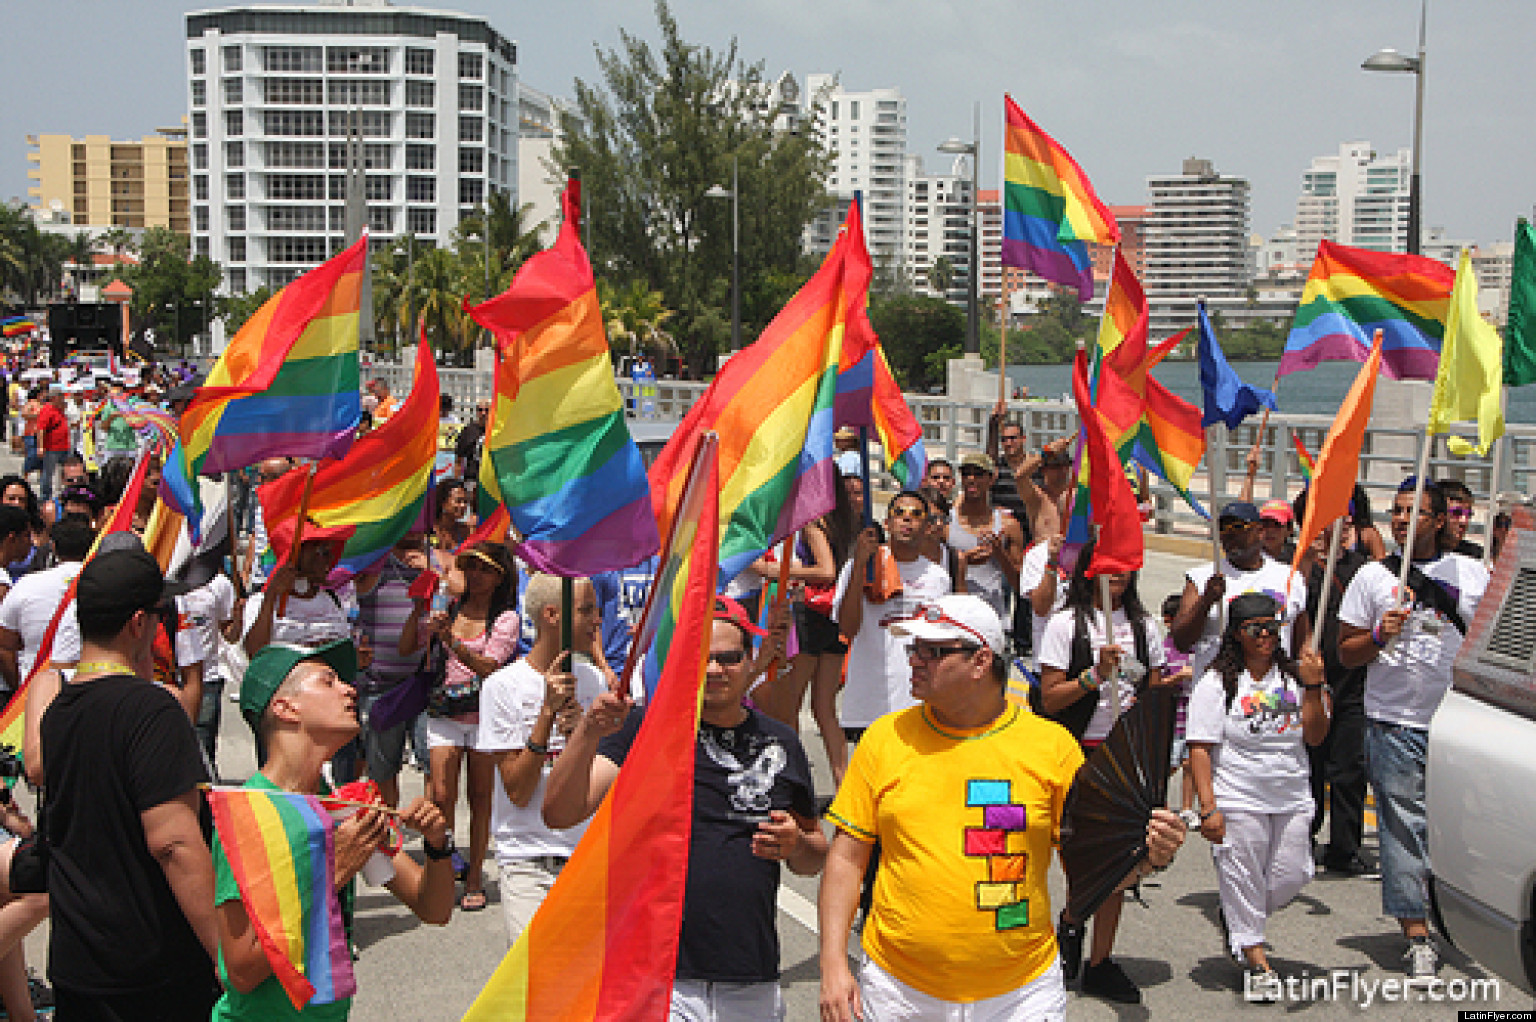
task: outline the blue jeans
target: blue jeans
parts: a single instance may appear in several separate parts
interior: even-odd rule
[[[1427,885],[1429,869],[1425,793],[1428,732],[1372,719],[1367,721],[1366,742],[1367,773],[1377,804],[1383,913],[1398,919],[1422,919],[1427,917]]]

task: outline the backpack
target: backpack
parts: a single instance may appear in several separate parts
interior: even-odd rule
[[[1434,610],[1450,621],[1462,635],[1466,634],[1467,626],[1459,611],[1456,599],[1437,581],[1428,577],[1415,566],[1409,565],[1408,586],[1414,594],[1416,603]],[[1401,577],[1401,554],[1393,553],[1379,562],[1395,577]]]

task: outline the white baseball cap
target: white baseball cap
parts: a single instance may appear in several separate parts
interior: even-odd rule
[[[972,594],[949,594],[922,608],[916,616],[892,623],[891,630],[894,635],[929,641],[956,641],[989,647],[996,656],[1004,656],[1005,638],[1002,624],[994,610],[981,598]]]

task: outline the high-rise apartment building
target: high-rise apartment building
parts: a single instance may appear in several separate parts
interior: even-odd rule
[[[1120,249],[1130,267],[1140,279],[1144,277],[1146,268],[1146,234],[1149,217],[1148,207],[1143,205],[1119,205],[1107,207],[1115,218],[1121,233]],[[1088,250],[1092,263],[1096,294],[1106,290],[1113,273],[1115,245],[1088,244]]]
[[[824,253],[829,247],[849,201],[857,193],[862,193],[864,231],[877,272],[901,273],[906,271],[905,248],[907,190],[905,184],[905,162],[907,133],[906,102],[900,91],[892,88],[858,92],[846,91],[831,74],[808,74],[805,92],[814,107],[814,129],[833,159],[827,183],[829,192],[840,200],[807,227],[805,237],[807,250]]]
[[[1219,174],[1209,159],[1186,158],[1180,174],[1148,178],[1149,212],[1146,231],[1144,284],[1151,312],[1153,334],[1170,333],[1191,321],[1196,297],[1242,300],[1253,276],[1249,228],[1249,181]]]
[[[968,168],[963,157],[957,158],[948,173],[926,173],[921,155],[910,154],[905,157],[905,177],[907,197],[905,208],[904,269],[906,280],[913,290],[964,305],[968,296],[971,186]],[[933,269],[941,258],[950,272],[945,280],[936,279]]]
[[[35,214],[56,222],[99,229],[165,227],[186,236],[190,225],[186,127],[158,128],[158,134],[135,140],[114,140],[102,134],[76,138],[61,134],[28,135],[29,197]]]
[[[338,250],[344,237],[349,136],[360,135],[368,225],[377,246],[405,233],[445,246],[458,222],[498,190],[518,194],[518,83],[515,45],[480,17],[414,7],[391,7],[386,0],[322,0],[305,6],[244,6],[191,12],[186,17],[193,246],[225,266],[226,284],[232,293],[285,284]]]
[[[1367,140],[1343,143],[1335,155],[1316,157],[1303,175],[1295,223],[1298,247],[1309,264],[1321,239],[1382,252],[1407,252],[1409,199],[1411,171],[1411,150],[1404,148],[1392,154],[1378,154]]]

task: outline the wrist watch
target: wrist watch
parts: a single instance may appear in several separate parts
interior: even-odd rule
[[[434,848],[432,844],[423,837],[423,851],[427,859],[431,861],[440,861],[450,858],[457,849],[451,836],[445,836],[444,843],[441,848]]]

